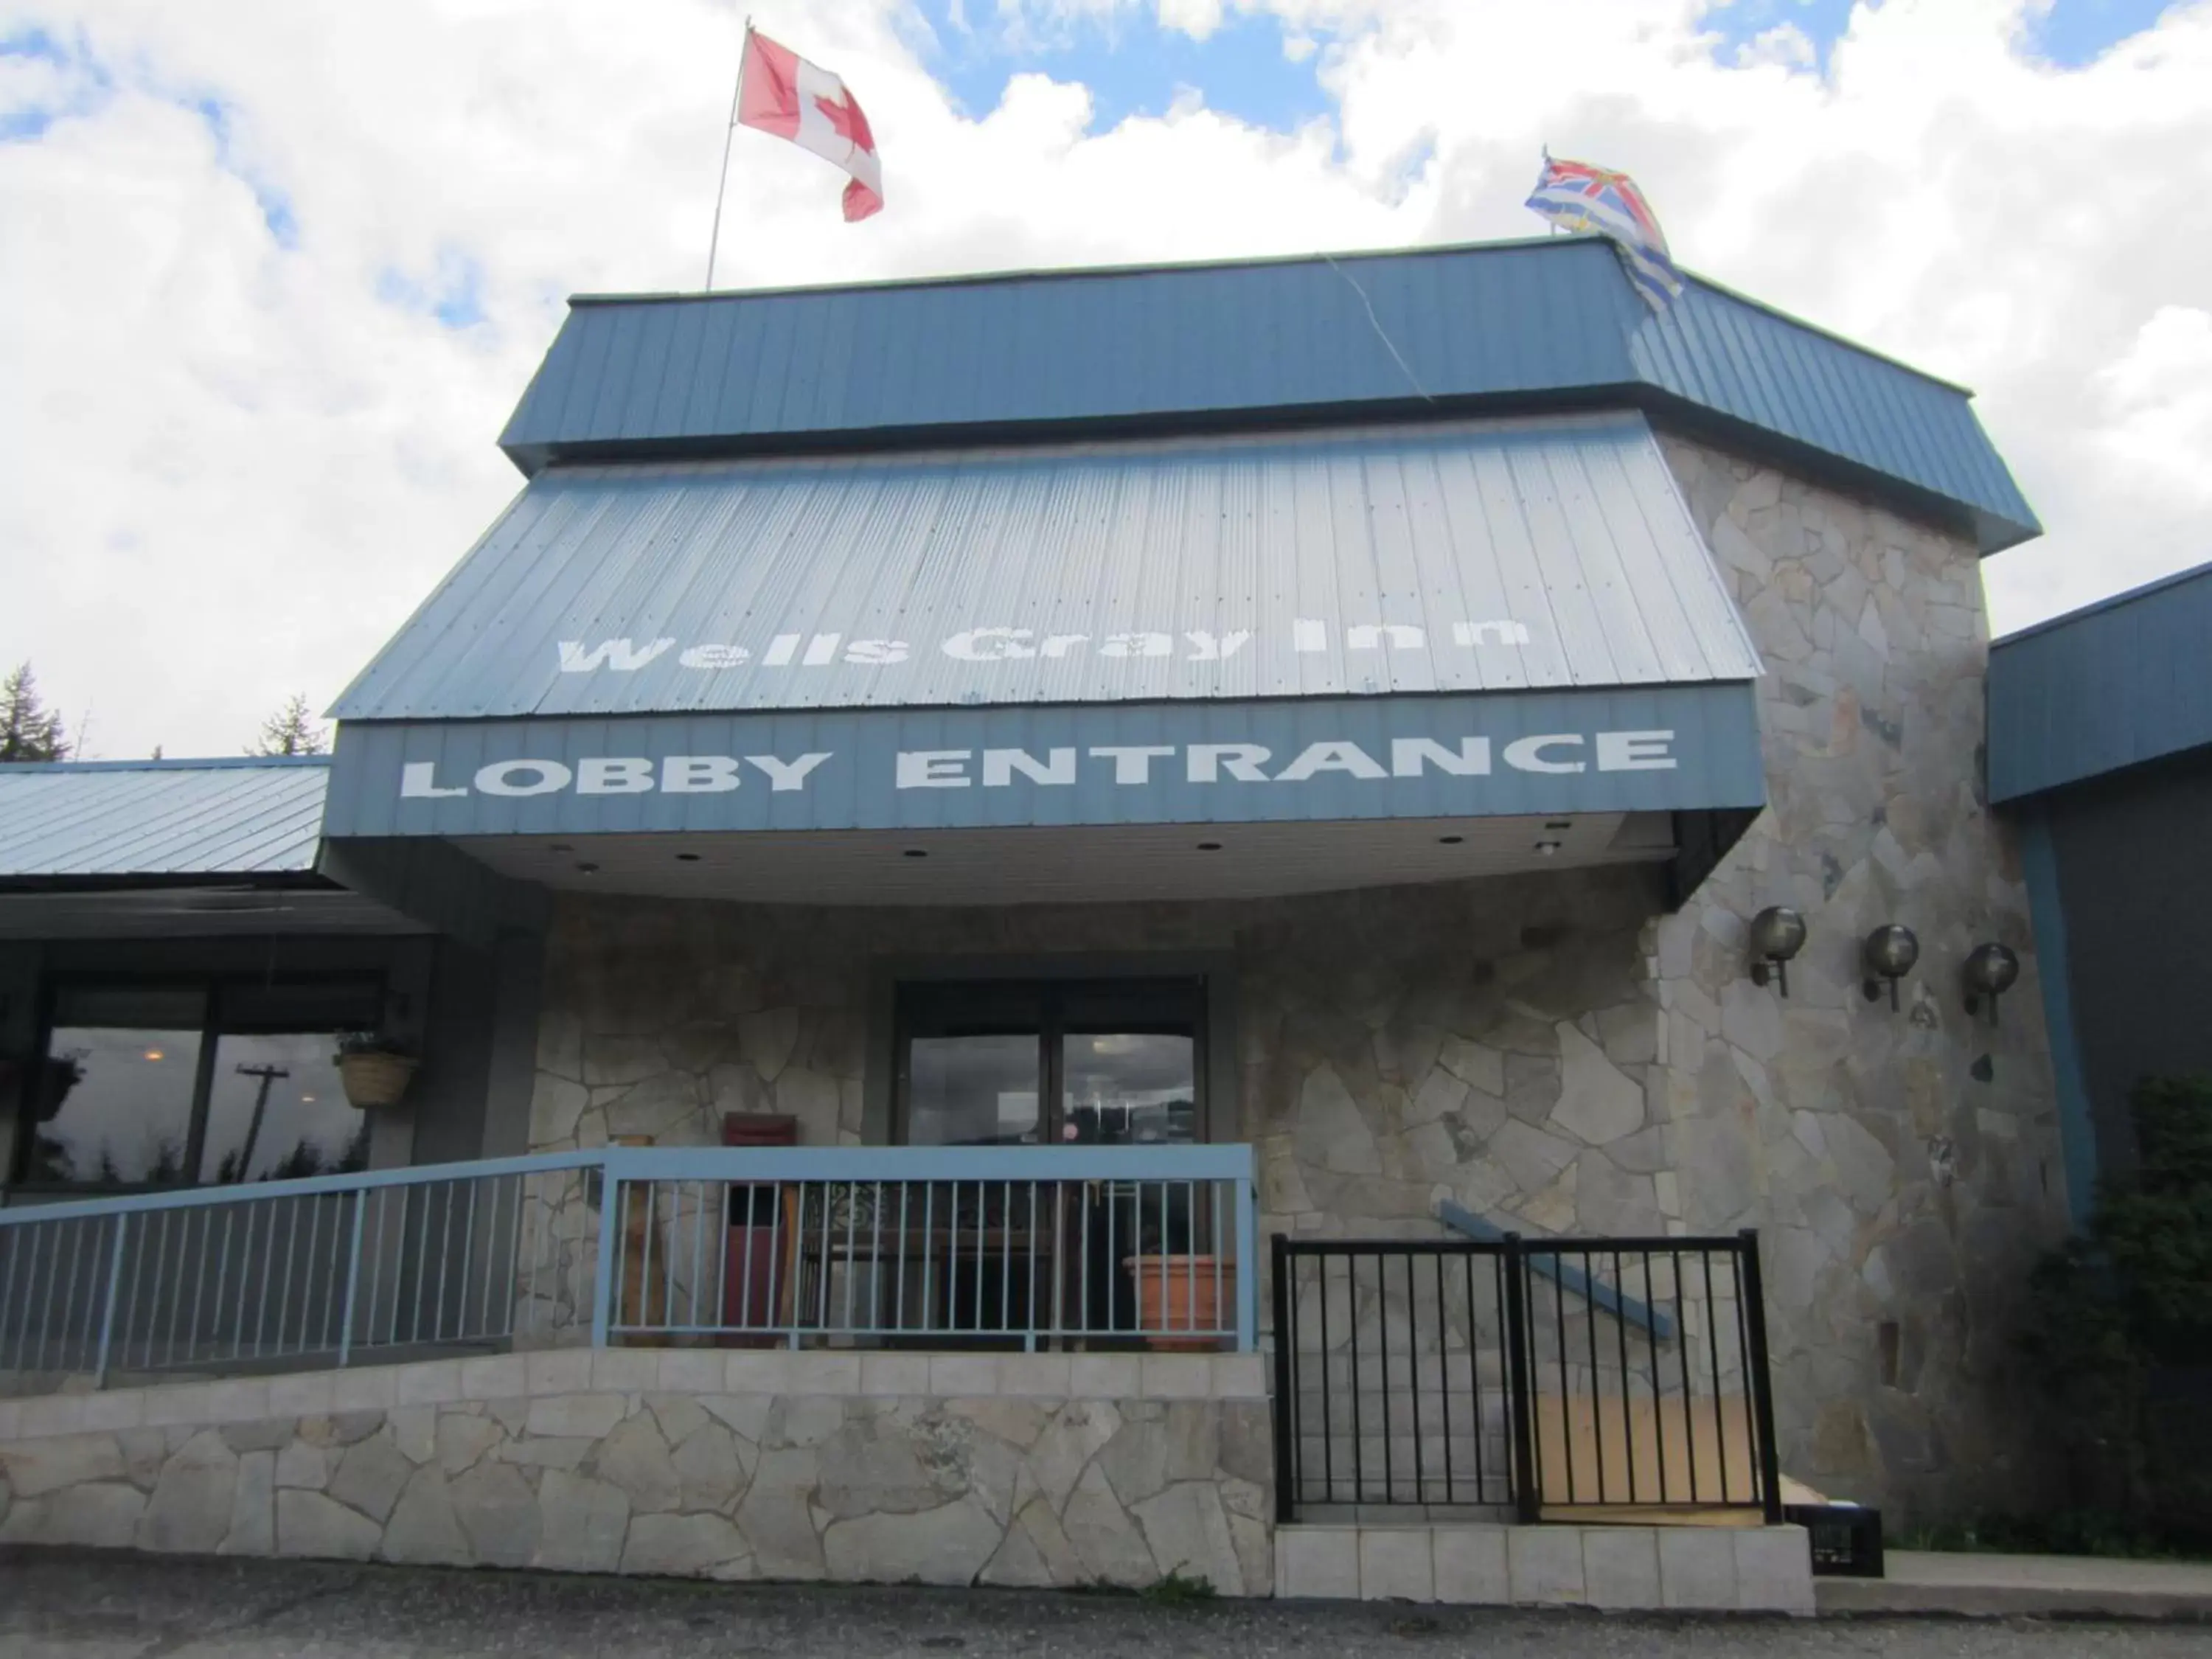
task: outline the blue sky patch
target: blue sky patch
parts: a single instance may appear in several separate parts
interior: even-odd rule
[[[112,91],[112,78],[81,41],[74,46],[47,29],[36,26],[0,37],[0,58],[20,58],[48,64],[60,72],[64,94],[54,100],[0,106],[0,143],[36,141],[61,118],[89,114],[105,102]]]
[[[2063,68],[2077,68],[2089,64],[2114,45],[2154,26],[2174,0],[2056,0],[2045,15],[2027,19],[2026,49]],[[1825,70],[1830,46],[1848,29],[1853,0],[1717,0],[1704,19],[1705,28],[1717,38],[1717,58],[1732,62],[1739,51],[1765,32],[1784,24],[1794,24],[1813,41]]]
[[[1010,78],[1019,73],[1041,73],[1088,87],[1094,101],[1092,131],[1108,131],[1132,115],[1159,116],[1170,108],[1182,88],[1196,88],[1208,108],[1256,126],[1286,133],[1334,108],[1318,81],[1319,50],[1295,62],[1285,54],[1283,27],[1273,16],[1231,13],[1204,42],[1160,26],[1150,1],[1103,15],[1049,21],[1033,17],[1011,29],[991,0],[922,0],[920,8],[935,34],[935,49],[923,54],[928,67],[973,117],[981,119],[999,105]]]
[[[426,276],[416,276],[393,266],[380,271],[377,283],[377,297],[384,303],[433,318],[448,330],[465,330],[485,320],[483,267],[474,257],[451,247],[441,250],[435,269]]]
[[[270,236],[284,249],[296,248],[299,241],[299,222],[288,197],[277,187],[252,171],[239,158],[233,123],[233,106],[213,96],[203,95],[190,101],[189,106],[198,114],[215,142],[219,166],[245,184],[253,194]]]

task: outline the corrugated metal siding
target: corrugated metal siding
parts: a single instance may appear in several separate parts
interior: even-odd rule
[[[1616,416],[1376,429],[1288,439],[1229,439],[941,455],[556,468],[543,475],[338,702],[343,720],[852,706],[931,706],[1316,696],[1752,679],[1761,665],[1642,417]],[[659,653],[641,668],[563,672],[563,642],[592,652],[611,640]],[[684,652],[718,645],[750,653],[742,666],[685,666]],[[1459,644],[1455,629],[1510,621],[1527,629],[1526,644],[1502,644],[1497,628]],[[903,646],[905,661],[869,664],[864,641]],[[1352,630],[1382,625],[1419,630],[1375,645]],[[1324,649],[1300,649],[1299,621],[1323,623]],[[805,641],[788,665],[770,660],[778,636]],[[960,647],[957,636],[977,629],[1025,630]],[[1026,652],[983,662],[947,654],[953,650]]]
[[[327,763],[318,762],[164,763],[0,766],[0,878],[169,876],[302,872],[313,869],[328,776]]]
[[[330,836],[495,836],[963,828],[1058,824],[1294,822],[1758,808],[1765,799],[1753,685],[1737,684],[1449,696],[966,708],[880,709],[498,720],[347,723],[340,728],[326,826]],[[735,787],[712,792],[581,792],[582,762],[592,757],[641,757],[654,779],[668,757],[773,757],[787,766],[811,754],[823,757],[793,789],[768,787],[768,770],[748,760]],[[1466,737],[1487,738],[1492,763],[1480,775],[1453,775],[1431,764],[1410,777],[1389,773],[1395,738],[1427,738],[1457,754]],[[1671,766],[1607,770],[1599,763],[1599,732],[1666,732]],[[482,768],[546,761],[567,769],[571,782],[529,796],[484,793]],[[983,750],[1017,749],[1043,764],[1054,749],[1073,750],[1071,781],[1049,785],[1014,771],[995,785],[983,767]],[[1261,778],[1193,778],[1190,744],[1258,744]],[[963,787],[902,787],[896,761],[907,750],[966,754]],[[1305,776],[1282,776],[1312,744],[1354,744],[1386,776],[1323,767]],[[1513,762],[1507,745],[1537,734],[1569,734],[1580,741],[1547,754],[1582,763],[1580,771],[1530,769]],[[1122,781],[1116,762],[1096,749],[1159,748],[1143,782]],[[404,767],[426,763],[437,795],[404,793]]]
[[[501,440],[526,473],[576,447],[732,443],[930,428],[1233,415],[1284,410],[1356,411],[1361,404],[1650,390],[1884,475],[1957,506],[1980,523],[1986,551],[2039,533],[2035,520],[1960,391],[1713,287],[1698,283],[1659,319],[1630,289],[1610,246],[1589,238],[1384,254],[751,295],[581,301],[574,306]]]
[[[1996,642],[1991,651],[1989,677],[1989,787],[1992,800],[2008,800],[2212,743],[2212,567],[2207,566]]]

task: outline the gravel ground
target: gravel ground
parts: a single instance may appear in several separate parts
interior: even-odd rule
[[[997,1659],[1063,1654],[1141,1659],[1412,1659],[1477,1654],[1491,1659],[1582,1659],[1583,1656],[1636,1656],[1638,1659],[1734,1659],[1734,1656],[1898,1656],[1899,1659],[2083,1656],[2085,1659],[2212,1658],[2212,1628],[2089,1624],[1677,1620],[1345,1606],[1219,1602],[1175,1607],[1125,1596],[756,1587],[267,1562],[0,1551],[0,1658],[183,1659],[325,1656],[336,1659],[526,1655],[538,1659],[781,1659],[784,1656],[832,1656],[834,1659]]]

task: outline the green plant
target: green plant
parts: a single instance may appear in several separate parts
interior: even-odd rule
[[[380,1032],[352,1032],[341,1034],[337,1038],[337,1059],[342,1060],[349,1055],[374,1054],[404,1054],[407,1052],[398,1042]]]
[[[2140,1157],[2136,1166],[2103,1184],[2087,1233],[2046,1256],[2033,1272],[2023,1344],[2045,1392],[2053,1433],[2071,1455],[2078,1517],[2105,1517],[2087,1532],[2109,1539],[2148,1536],[2172,1540],[2212,1540],[2212,1425],[2208,1425],[2202,1380],[2177,1392],[2170,1382],[2212,1376],[2212,1079],[2145,1080],[2130,1098]]]
[[[1218,1594],[1211,1580],[1202,1576],[1186,1576],[1179,1566],[1139,1591],[1143,1598],[1156,1604],[1168,1606],[1186,1606],[1213,1600]]]

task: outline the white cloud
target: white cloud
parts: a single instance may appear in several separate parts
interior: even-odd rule
[[[392,0],[179,6],[155,0],[0,0],[0,40],[35,25],[94,54],[114,83],[31,58],[0,58],[0,108],[58,111],[43,137],[0,147],[0,665],[29,656],[65,711],[94,710],[93,747],[107,754],[235,749],[289,690],[331,697],[461,554],[520,483],[493,443],[574,290],[678,289],[698,283],[737,42],[737,14],[708,0]],[[1692,267],[1967,385],[2051,534],[1987,566],[1996,620],[2009,627],[2212,554],[2212,322],[2205,301],[2212,220],[2198,160],[2212,148],[2212,0],[2172,8],[2154,30],[2076,72],[2036,62],[2023,42],[2024,0],[1894,0],[1859,8],[1820,73],[1784,39],[1724,63],[1691,0],[1149,0],[1171,27],[1262,10],[1310,40],[1338,121],[1273,134],[1194,104],[1094,134],[1089,93],[1073,81],[1018,76],[994,110],[959,113],[916,54],[927,34],[901,0],[791,0],[757,23],[843,73],[867,106],[886,155],[889,210],[861,228],[842,224],[833,172],[760,134],[738,134],[718,281],[737,285],[1521,235],[1537,228],[1520,208],[1541,144],[1635,171]],[[1002,3],[998,15],[1055,27],[1115,0]],[[448,329],[424,308],[473,293],[482,321]],[[297,219],[295,246],[273,237],[264,213],[280,199]],[[219,99],[223,134],[189,105]]]

